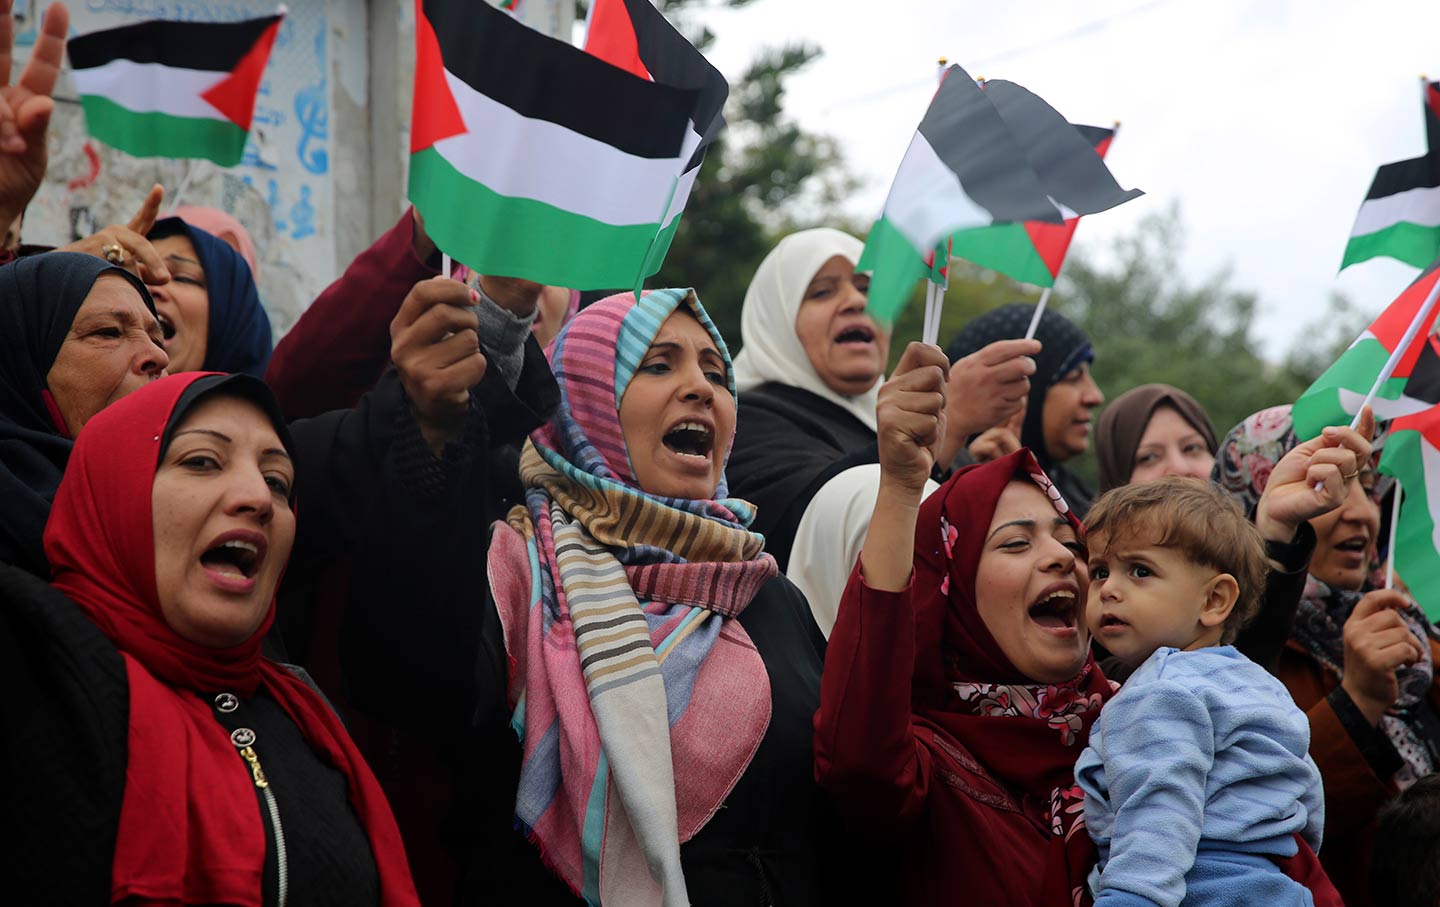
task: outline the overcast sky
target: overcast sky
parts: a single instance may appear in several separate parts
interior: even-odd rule
[[[1378,165],[1425,152],[1419,75],[1440,76],[1440,3],[1435,0],[1130,0],[977,2],[968,0],[758,0],[746,9],[716,12],[706,19],[719,38],[709,56],[730,77],[738,75],[759,47],[800,39],[818,44],[825,54],[788,85],[787,110],[808,128],[834,136],[865,186],[851,201],[857,218],[877,217],[892,176],[933,92],[936,59],[942,55],[978,77],[1011,79],[1038,93],[1074,123],[1123,124],[1107,160],[1122,185],[1143,188],[1147,196],[1081,222],[1076,245],[1103,255],[1114,235],[1132,231],[1143,216],[1178,201],[1188,236],[1183,258],[1185,277],[1194,283],[1230,265],[1233,286],[1258,292],[1263,307],[1258,327],[1272,356],[1303,340],[1300,329],[1321,314],[1330,291],[1339,289],[1368,310],[1377,312],[1419,272],[1389,259],[1363,263],[1336,274],[1351,224]]]

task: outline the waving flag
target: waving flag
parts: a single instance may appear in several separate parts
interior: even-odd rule
[[[989,82],[983,92],[959,66],[951,66],[917,131],[895,177],[882,216],[872,230],[856,270],[873,269],[869,300],[872,313],[881,321],[893,322],[915,281],[927,273],[925,258],[949,236],[958,244],[964,232],[1004,224],[1039,220],[1060,226],[1067,217],[1095,213],[1140,195],[1138,190],[1121,190],[1092,148],[1067,121],[1035,95],[1010,82]]]
[[[1301,439],[1314,438],[1325,426],[1348,424],[1359,410],[1375,380],[1440,281],[1440,262],[1435,263],[1406,289],[1302,395],[1293,407],[1294,430]],[[1440,401],[1440,380],[1418,368],[1424,350],[1430,347],[1438,307],[1432,307],[1407,351],[1403,353],[1390,377],[1381,386],[1372,404],[1377,419],[1392,419],[1424,413]]]
[[[1043,287],[1054,286],[1079,221],[1079,217],[1069,217],[1060,225],[1035,220],[1021,224],[1000,224],[987,228],[968,231],[955,237],[953,254],[983,267],[1002,272],[1015,280]],[[1115,129],[1076,124],[1074,128],[1103,161],[1115,134]]]
[[[1424,106],[1428,151],[1424,156],[1385,165],[1379,168],[1356,218],[1340,269],[1379,256],[1394,258],[1416,267],[1424,267],[1440,254],[1440,82],[1425,82],[1424,87]]]
[[[225,167],[240,164],[262,75],[281,24],[282,14],[234,23],[147,21],[79,36],[68,41],[68,52],[90,135],[101,141],[136,157],[205,158]]]
[[[440,249],[477,271],[570,287],[635,287],[661,267],[707,145],[724,125],[719,113],[729,89],[722,75],[664,22],[635,18],[633,28],[645,74],[627,70],[528,28],[488,4],[449,0],[417,0],[417,46],[409,194]]]
[[[1435,335],[1425,337],[1421,353],[1406,388],[1406,395],[1415,399],[1427,398],[1434,402],[1426,411],[1396,418],[1391,424],[1378,470],[1399,480],[1403,493],[1394,549],[1391,554],[1396,571],[1427,615],[1433,620],[1440,619],[1440,404],[1440,352]]]

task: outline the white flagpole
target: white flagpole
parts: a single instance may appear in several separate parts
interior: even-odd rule
[[[179,187],[171,198],[170,207],[167,216],[172,216],[181,203],[190,184],[197,168],[198,161],[193,158],[189,160],[185,174]]]
[[[1390,526],[1386,574],[1385,589],[1392,589],[1394,585],[1394,567],[1396,552],[1397,529],[1400,515],[1402,492],[1402,486],[1398,478],[1395,483]]]
[[[1033,316],[1026,333],[1024,339],[1033,339],[1043,314],[1045,310],[1052,291],[1052,287],[1045,287],[1036,306]]]
[[[441,274],[446,277],[451,277],[453,270],[453,262],[450,255],[447,253],[442,252],[442,263]]]
[[[945,287],[935,283],[932,278],[927,278],[926,295],[926,312],[922,327],[922,342],[929,345],[935,345],[938,341],[938,333],[940,325]],[[945,57],[940,57],[937,62],[937,85],[942,84],[948,62]],[[938,257],[940,253],[938,247],[931,253]],[[944,265],[948,267],[948,260]]]
[[[1350,424],[1352,430],[1358,426],[1364,407],[1372,404],[1379,390],[1392,375],[1400,359],[1410,347],[1421,327],[1428,319],[1440,297],[1440,279],[1437,279],[1425,301],[1408,327],[1404,335],[1391,354]]]

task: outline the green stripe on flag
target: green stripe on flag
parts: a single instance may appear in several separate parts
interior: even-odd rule
[[[1052,287],[1055,279],[1038,253],[1024,225],[1016,222],[969,230],[955,235],[952,254],[982,267],[1001,272],[1015,280],[1045,287]]]
[[[681,219],[677,217],[661,231],[658,224],[618,225],[609,224],[535,200],[501,195],[461,174],[433,147],[412,154],[408,196],[424,215],[426,230],[440,248],[478,273],[520,277],[550,285],[575,288],[632,288],[654,273],[664,252],[647,260],[653,249],[666,250]]]
[[[86,95],[81,97],[88,130],[91,136],[135,157],[204,158],[226,167],[238,165],[242,159],[247,132],[230,120],[180,117],[158,112],[139,113],[125,108],[102,96]]]
[[[877,321],[886,326],[892,325],[908,300],[916,282],[928,273],[922,252],[918,251],[887,217],[882,216],[872,227],[856,270],[873,272],[869,288],[867,310]]]
[[[1387,439],[1379,470],[1400,480],[1403,493],[1400,518],[1393,556],[1396,573],[1431,620],[1440,620],[1440,558],[1435,539],[1436,518],[1434,510],[1440,491],[1428,487],[1427,479],[1440,483],[1440,475],[1427,475],[1424,448],[1428,444],[1418,431],[1399,431]],[[1432,462],[1440,457],[1432,453]]]
[[[1355,413],[1341,404],[1340,391],[1345,389],[1363,398],[1368,392],[1389,358],[1390,352],[1374,336],[1366,336],[1356,342],[1297,400],[1292,411],[1294,427],[1298,438],[1302,441],[1317,437],[1326,426],[1349,424]],[[1377,398],[1395,400],[1400,399],[1408,378],[1393,377],[1381,386]]]
[[[1341,268],[1376,257],[1384,256],[1393,258],[1418,268],[1426,268],[1440,253],[1440,226],[1428,227],[1406,222],[1399,222],[1388,228],[1364,235],[1352,237],[1346,247]]]

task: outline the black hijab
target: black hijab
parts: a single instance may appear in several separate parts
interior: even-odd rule
[[[154,304],[140,279],[96,257],[80,253],[50,252],[24,258],[0,268],[0,503],[0,559],[47,578],[49,572],[42,548],[43,530],[72,445],[48,391],[48,376],[77,313],[99,277],[112,272],[122,276],[135,287],[153,314]]]
[[[1048,453],[1044,437],[1043,422],[1044,402],[1049,389],[1069,372],[1095,358],[1088,334],[1066,317],[1048,306],[1041,318],[1034,337],[1042,343],[1042,350],[1035,356],[1036,372],[1031,379],[1026,411],[1020,441],[1031,450],[1045,472],[1079,514],[1086,513],[1094,492]],[[1023,338],[1034,313],[1034,304],[1016,302],[994,309],[972,320],[955,335],[946,351],[952,363],[996,341]]]

